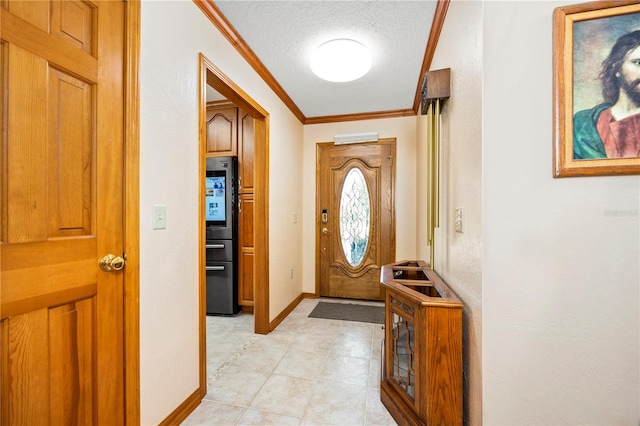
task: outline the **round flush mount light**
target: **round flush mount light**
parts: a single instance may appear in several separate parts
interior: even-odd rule
[[[314,73],[322,79],[333,82],[346,82],[355,80],[363,76],[370,70],[372,63],[371,55],[366,46],[352,39],[336,39],[327,42],[319,46],[312,55],[311,62],[311,68]]]

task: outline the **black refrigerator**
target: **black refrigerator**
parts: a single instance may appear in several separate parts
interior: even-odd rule
[[[206,159],[205,207],[206,227],[206,309],[207,315],[233,315],[239,312],[238,298],[237,227],[237,157],[212,157]]]

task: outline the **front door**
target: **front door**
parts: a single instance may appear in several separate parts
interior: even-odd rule
[[[4,1],[0,2],[0,88],[3,96],[0,111],[2,137],[0,185],[1,197],[0,252],[1,424],[124,424],[123,309],[123,263],[118,257],[123,257],[123,111],[124,3],[120,1],[78,1],[72,0]],[[103,266],[108,272],[99,268],[99,259],[110,253],[115,256]]]
[[[394,185],[394,174],[395,139],[386,139],[376,143],[367,143],[350,145],[318,144],[317,185],[318,201],[317,205],[318,277],[321,296],[375,300],[384,300],[384,292],[380,282],[380,267],[395,260]]]

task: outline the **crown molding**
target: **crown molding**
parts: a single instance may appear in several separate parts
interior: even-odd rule
[[[389,118],[396,118],[400,117],[413,116],[418,115],[411,109],[402,109],[398,110],[394,110],[371,112],[349,114],[326,116],[307,117],[303,123],[304,125],[311,124],[321,124],[341,122],[354,121]]]
[[[421,97],[422,78],[429,68],[431,64],[442,28],[450,0],[439,0],[436,8],[420,73],[412,109],[407,109],[326,116],[306,117],[235,29],[213,2],[213,0],[192,0],[195,4],[250,65],[298,119],[303,125],[353,121],[386,118],[393,118],[417,115]]]
[[[304,122],[305,116],[260,60],[218,8],[215,5],[212,0],[192,0],[214,25],[258,74],[298,119],[299,121]]]
[[[435,11],[433,20],[421,69],[414,99],[413,108],[414,113],[417,115],[421,100],[421,92],[424,74],[429,70],[437,46],[448,8],[450,0],[438,0],[438,4]]]

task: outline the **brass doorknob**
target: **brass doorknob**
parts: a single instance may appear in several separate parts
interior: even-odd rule
[[[99,259],[99,264],[101,269],[106,272],[111,272],[118,271],[124,268],[126,262],[124,258],[112,254],[108,254]]]
[[[324,234],[328,234],[328,232],[329,232],[327,228],[326,227],[322,229],[322,231]]]

